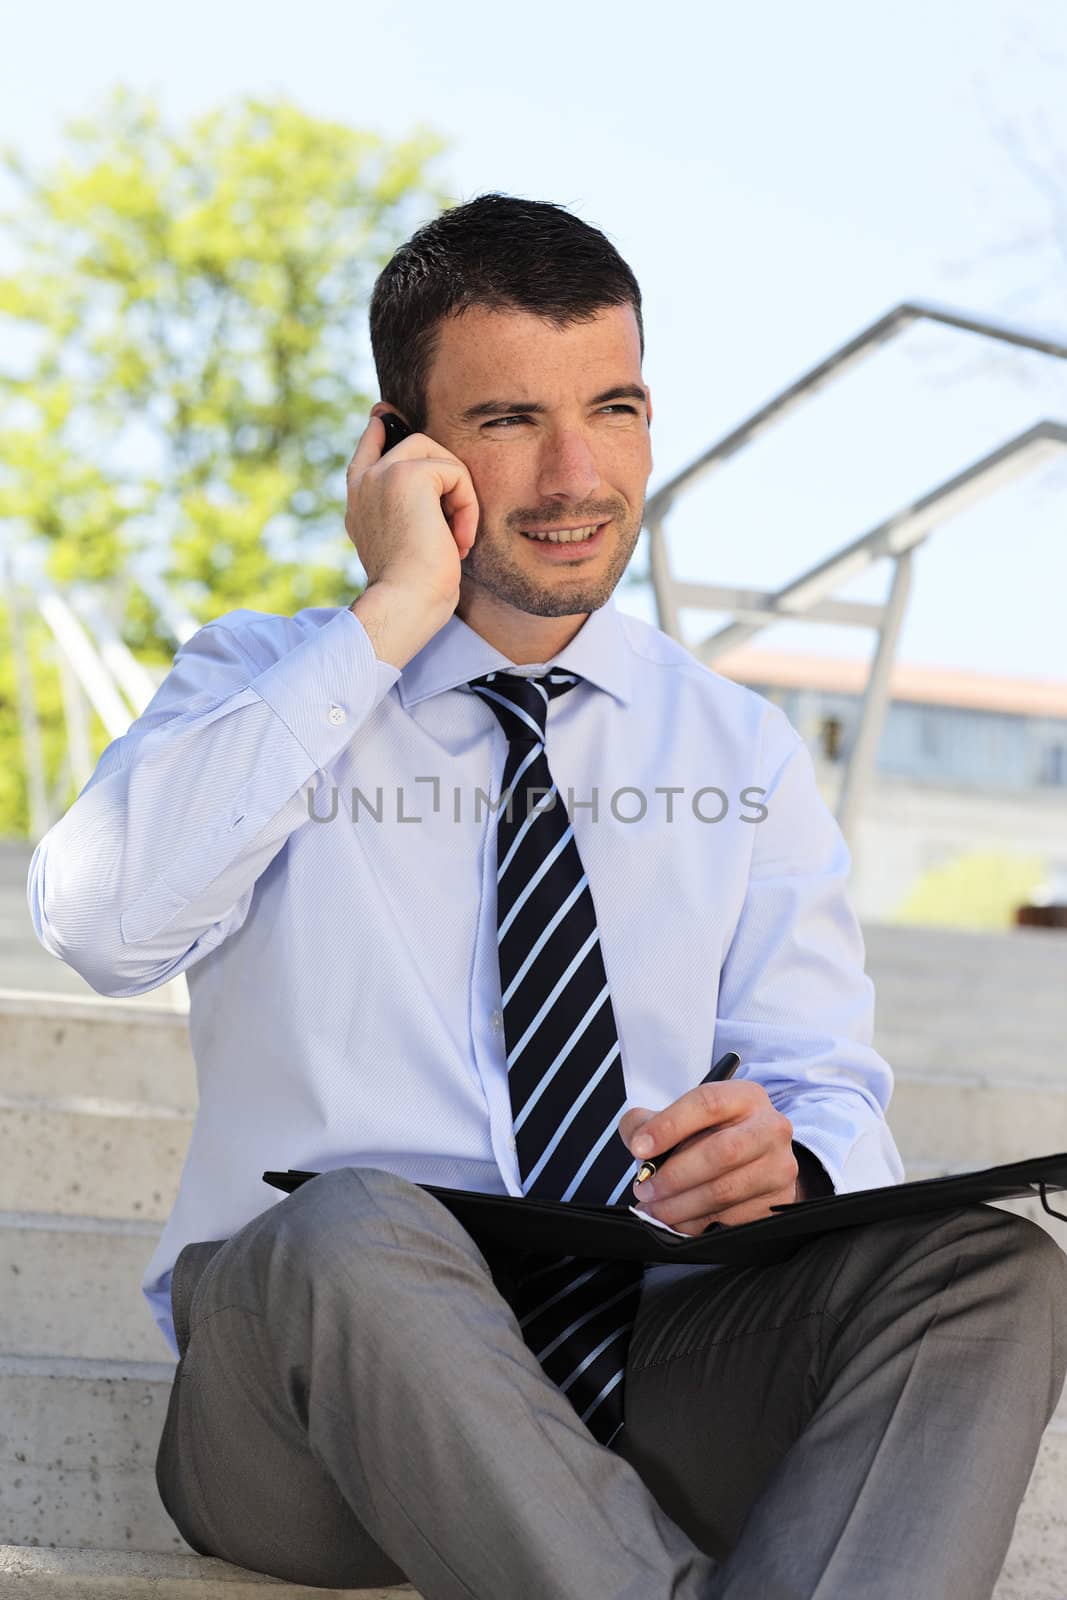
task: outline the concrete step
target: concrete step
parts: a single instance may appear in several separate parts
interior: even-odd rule
[[[2,1088],[10,1096],[79,1096],[109,1100],[157,1103],[192,1112],[197,1104],[196,1072],[188,1036],[188,1016],[170,1007],[102,997],[21,993],[0,988],[0,1059],[4,1064]]]
[[[1028,1077],[1063,1082],[1067,1068],[1067,1006],[1057,997],[1022,990],[1010,999],[998,994],[998,1011],[990,1012],[987,995],[968,1006],[963,996],[946,996],[927,1006],[912,996],[893,999],[890,985],[882,983],[877,994],[874,1046],[896,1072],[961,1072],[995,1081],[1020,1072]]]
[[[1067,1494],[1063,1491],[1067,1480],[1067,1422],[1054,1418],[1043,1437],[1032,1477],[1017,1517],[1013,1538],[1006,1559],[991,1600],[1067,1600]]]
[[[418,1593],[409,1584],[380,1589],[326,1589],[284,1583],[217,1560],[189,1555],[55,1548],[41,1548],[0,1544],[0,1595],[25,1595],[27,1600],[166,1600],[266,1600],[266,1587],[274,1589],[274,1600],[307,1600],[329,1594],[339,1600],[391,1600],[397,1596],[415,1597]]]
[[[5,1152],[0,1168],[0,1211],[21,1211],[101,1218],[166,1220],[174,1199],[191,1132],[192,1118],[183,1111],[133,1102],[112,1102],[79,1095],[58,1099],[0,1096],[0,1146]]]
[[[1067,936],[1057,930],[1021,929],[1003,933],[973,933],[955,930],[868,925],[863,928],[868,972],[876,988],[875,1046],[898,1072],[964,1072],[997,1080],[1008,1072],[1064,1080],[1067,1054]]]
[[[161,1225],[155,1221],[70,1217],[42,1214],[0,1212],[0,1355],[52,1357],[112,1361],[173,1363],[173,1358],[148,1310],[139,1284],[158,1241]],[[56,1294],[56,1284],[64,1286],[62,1295]]]
[[[946,1074],[924,1078],[898,1073],[886,1117],[905,1164],[945,1161],[971,1170],[1040,1155],[1067,1152],[1067,1088],[1017,1077],[996,1086]]]
[[[0,1356],[0,1415],[4,1418],[0,1465],[0,1542],[15,1545],[53,1545],[71,1548],[191,1553],[160,1501],[153,1471],[173,1379],[174,1364],[101,1362]]]
[[[1067,1086],[1067,1034],[1055,1034],[1041,1041],[1028,1040],[1022,1028],[1013,1029],[1010,1037],[998,1038],[992,1033],[968,1037],[963,1025],[951,1017],[938,1025],[918,1021],[912,1026],[906,1021],[875,1035],[874,1046],[893,1069],[896,1081],[906,1077],[936,1078],[940,1076],[958,1078],[995,1086],[1021,1078],[1034,1083],[1044,1083],[1054,1088]]]
[[[883,978],[906,973],[911,981],[921,983],[947,973],[956,974],[962,984],[994,972],[1006,983],[1053,984],[1067,965],[1067,935],[1061,930],[1023,928],[995,931],[980,931],[881,923],[863,923],[862,928],[867,968],[876,984]]]

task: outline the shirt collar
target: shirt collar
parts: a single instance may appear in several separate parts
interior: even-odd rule
[[[632,663],[629,645],[612,596],[603,606],[591,612],[573,639],[550,661],[537,666],[518,668],[455,614],[403,668],[396,689],[405,710],[434,694],[466,684],[471,680],[493,670],[509,670],[530,673],[552,666],[572,671],[627,705],[632,697]]]

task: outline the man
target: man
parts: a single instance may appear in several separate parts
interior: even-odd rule
[[[428,1600],[566,1600],[989,1597],[1067,1364],[1067,1262],[1039,1227],[990,1206],[826,1234],[775,1267],[673,1269],[513,1253],[474,1239],[421,1184],[628,1206],[689,1235],[749,1221],[810,1194],[900,1182],[904,1170],[885,1121],[892,1074],[871,1047],[873,994],[845,887],[848,852],[816,790],[807,750],[780,710],[704,668],[665,634],[617,611],[612,598],[641,530],[652,422],[637,282],[604,235],[556,206],[487,194],[432,221],[391,259],[374,290],[370,332],[382,395],[351,459],[346,524],[369,580],[352,606],[282,617],[231,611],[189,639],[155,698],[34,854],[29,893],[39,937],[103,994],[133,995],[187,971],[201,1100],[178,1198],[143,1285],[179,1365],[156,1467],[162,1501],[193,1548],[284,1579],[331,1588],[411,1581]],[[265,1168],[320,1172],[286,1199],[262,1185]],[[664,1162],[653,1185],[635,1186],[642,1133]],[[742,1058],[731,1081],[703,1085],[709,1064],[729,1048]],[[395,412],[412,431],[386,454],[382,412]]]

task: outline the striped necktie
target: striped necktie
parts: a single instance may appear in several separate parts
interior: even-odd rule
[[[565,807],[555,789],[544,748],[548,702],[580,681],[573,675],[554,669],[538,678],[493,671],[469,684],[495,712],[509,741],[497,825],[497,924],[502,1007],[510,1095],[522,1192],[534,1198],[628,1206],[637,1166],[617,1130],[627,1097],[616,1024],[601,954],[593,900]],[[623,1425],[623,1385],[629,1341],[641,1294],[642,1263],[524,1254],[517,1263],[517,1277],[507,1297],[517,1317],[525,1342],[599,1442],[609,1446]]]

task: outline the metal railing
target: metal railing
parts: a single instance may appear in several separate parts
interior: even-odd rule
[[[96,711],[110,739],[120,738],[152,699],[162,675],[146,668],[127,647],[110,616],[102,588],[80,585],[63,594],[45,578],[34,578],[19,584],[11,556],[0,545],[0,593],[6,598],[11,626],[19,726],[27,772],[31,835],[37,841],[62,813],[71,782],[80,793],[93,771],[90,738],[90,709]],[[47,788],[38,713],[25,634],[25,615],[30,608],[45,622],[54,641],[63,704],[66,739],[64,764],[51,795]],[[160,581],[142,576],[138,579],[174,639],[183,645],[200,625],[174,600]]]
[[[843,772],[836,805],[838,823],[855,852],[856,824],[869,783],[889,701],[891,667],[911,588],[913,551],[940,525],[1009,482],[1040,467],[1067,448],[1067,424],[1044,419],[975,462],[774,592],[676,580],[671,570],[664,523],[677,500],[802,404],[917,322],[929,321],[1060,360],[1067,359],[1067,341],[924,302],[899,304],[808,371],[711,446],[648,498],[644,521],[649,534],[650,571],[660,627],[684,645],[679,616],[683,607],[724,612],[732,619],[690,650],[707,665],[771,624],[785,620],[872,627],[878,634],[856,733]],[[894,564],[888,595],[883,604],[833,598],[834,592],[873,564],[888,557]]]
[[[121,737],[154,696],[159,679],[133,656],[108,615],[100,594],[83,586],[66,597],[44,579],[27,585],[35,611],[45,622],[55,643],[66,734],[64,757],[52,794],[48,792],[38,711],[24,624],[26,610],[12,560],[0,549],[0,590],[7,598],[15,670],[17,711],[27,775],[31,833],[36,843],[65,810],[71,784],[79,793],[93,773],[90,711],[95,709],[110,739]],[[188,986],[183,973],[160,987],[157,999],[183,1013],[189,1009]],[[198,625],[188,617],[170,607],[163,613],[174,636],[184,643]],[[153,596],[158,605],[166,597]]]

